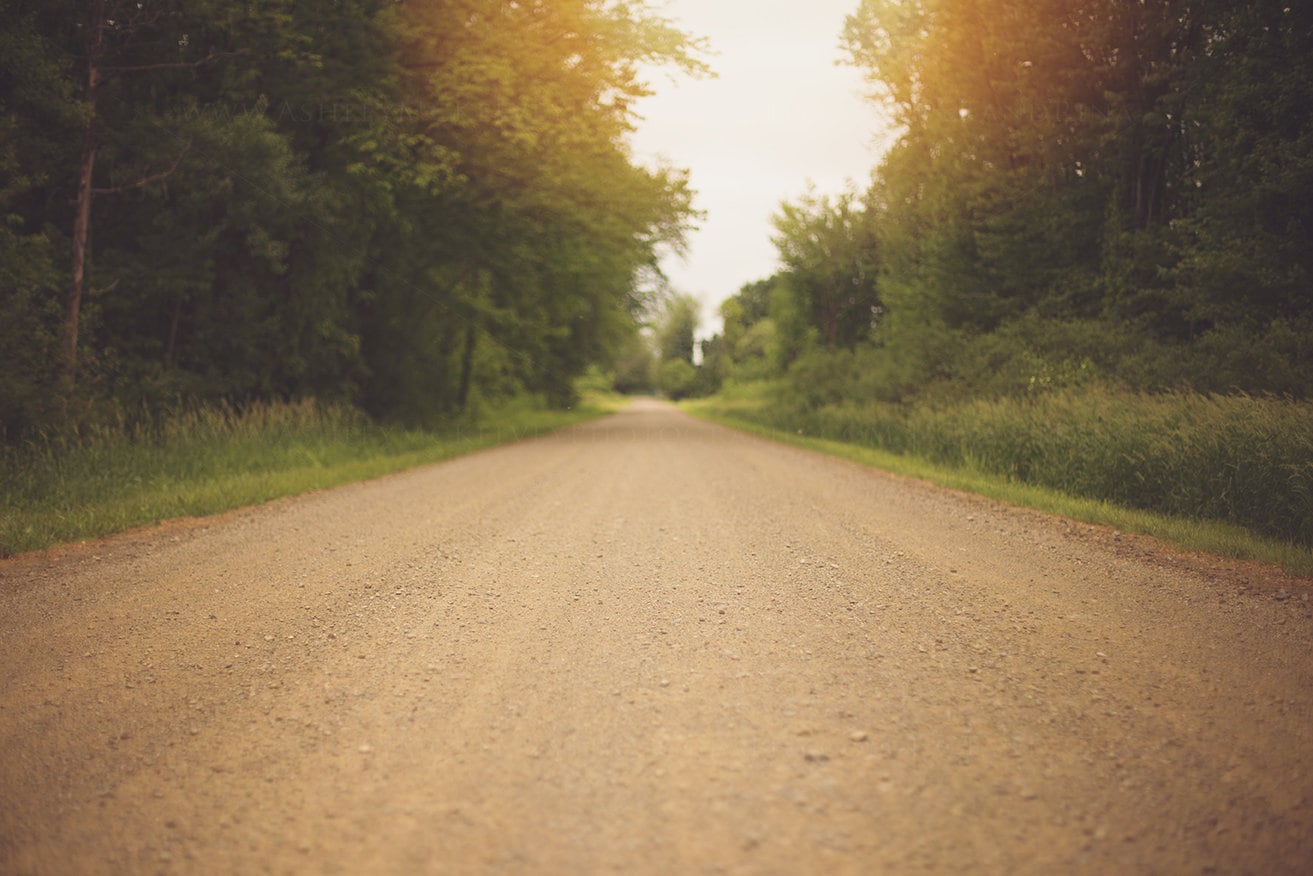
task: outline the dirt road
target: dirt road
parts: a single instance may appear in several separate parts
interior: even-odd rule
[[[1313,623],[1307,582],[1282,581],[1261,570],[1176,556],[1145,542],[935,489],[694,421],[655,403],[640,403],[604,421],[392,478],[0,565],[0,872],[9,873],[1095,873],[1308,873],[1313,856]]]

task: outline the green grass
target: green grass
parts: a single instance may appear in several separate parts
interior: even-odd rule
[[[94,538],[169,519],[207,515],[308,491],[381,476],[557,429],[603,415],[619,405],[615,398],[589,393],[584,403],[569,411],[550,411],[523,400],[437,433],[378,426],[351,408],[302,403],[257,405],[239,410],[223,407],[196,409],[175,414],[148,428],[117,425],[54,442],[0,450],[0,557],[88,538]]]
[[[802,413],[781,410],[764,387],[741,389],[731,395],[685,403],[684,408],[695,415],[763,436],[1013,504],[1160,538],[1188,549],[1276,564],[1295,575],[1313,575],[1313,549],[1293,536],[1306,531],[1311,519],[1309,484],[1313,482],[1313,421],[1307,405],[1267,400],[1172,396],[1154,399],[1096,392],[1093,397],[1058,396],[1039,401],[968,402],[953,408],[919,411],[845,407]],[[1227,513],[1246,514],[1287,534],[1273,535],[1261,526],[1226,518]]]

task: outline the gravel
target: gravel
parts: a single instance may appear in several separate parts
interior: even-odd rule
[[[1313,855],[1313,634],[1308,583],[1263,567],[1176,553],[1152,541],[1001,506],[697,422],[657,402],[640,402],[603,421],[373,482],[0,562],[0,746],[0,873],[441,873],[1304,872]]]

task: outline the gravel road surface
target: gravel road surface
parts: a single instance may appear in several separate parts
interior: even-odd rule
[[[602,421],[390,478],[0,563],[0,874],[22,873],[643,873],[1308,873],[1313,866],[1313,639],[1309,583],[1267,569],[1178,554],[1153,543],[960,495],[698,422],[655,402],[640,402]]]

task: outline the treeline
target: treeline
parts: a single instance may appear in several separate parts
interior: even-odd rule
[[[696,43],[636,2],[419,0],[2,0],[0,57],[0,434],[9,440],[183,401],[247,402],[310,397],[359,405],[375,417],[421,424],[451,415],[477,399],[531,392],[568,405],[576,375],[625,346],[660,283],[657,261],[662,247],[678,245],[693,210],[684,172],[638,165],[628,150],[633,101],[645,93],[638,66],[666,65],[697,74]]]
[[[746,285],[723,305],[724,332],[703,351],[711,383],[784,377],[785,401],[803,409],[849,401],[898,403],[1010,397],[1096,383],[1146,392],[1177,390],[1309,397],[1313,386],[1313,5],[1285,0],[1034,0],[865,0],[846,23],[842,42],[901,131],[865,189],[830,198],[810,194],[783,206],[774,219],[781,269],[774,277]]]

